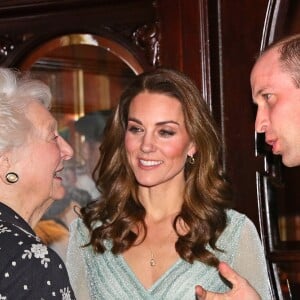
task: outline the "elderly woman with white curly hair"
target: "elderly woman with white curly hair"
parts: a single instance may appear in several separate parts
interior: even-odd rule
[[[45,246],[35,234],[33,228],[47,209],[55,199],[61,199],[64,194],[62,179],[59,174],[62,170],[64,161],[71,158],[74,151],[58,133],[57,123],[49,111],[51,99],[51,94],[48,86],[40,81],[31,79],[27,76],[20,76],[17,72],[4,68],[0,68],[0,211],[0,299],[75,299],[63,261],[54,251]]]

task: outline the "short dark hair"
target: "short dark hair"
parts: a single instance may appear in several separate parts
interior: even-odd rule
[[[277,49],[279,53],[279,59],[281,63],[283,71],[287,72],[293,80],[298,89],[300,86],[300,34],[296,34],[289,36],[285,37],[269,45],[266,49],[262,51],[261,55],[273,49]]]

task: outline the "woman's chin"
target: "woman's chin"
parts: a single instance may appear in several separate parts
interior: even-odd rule
[[[57,188],[53,191],[53,199],[56,200],[62,200],[60,199],[64,198],[66,192],[64,187],[62,186],[61,186]]]

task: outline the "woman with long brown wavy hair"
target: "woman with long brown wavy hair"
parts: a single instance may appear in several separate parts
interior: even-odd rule
[[[232,195],[230,186],[224,176],[220,162],[221,143],[217,128],[206,104],[193,82],[185,74],[169,69],[162,68],[139,75],[121,96],[119,103],[107,125],[100,149],[100,158],[95,173],[96,182],[101,194],[101,201],[95,202],[81,209],[81,217],[72,224],[67,265],[74,290],[79,299],[195,299],[194,286],[200,283],[204,288],[218,292],[228,291],[231,286],[220,278],[217,268],[219,261],[225,261],[239,271],[256,289],[263,299],[268,299],[269,290],[266,266],[257,232],[252,222],[245,216],[232,209]]]

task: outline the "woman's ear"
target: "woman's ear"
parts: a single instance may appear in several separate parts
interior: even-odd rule
[[[197,151],[196,147],[194,142],[191,142],[188,152],[188,156],[193,156]]]
[[[5,183],[7,183],[6,176],[8,172],[10,167],[9,158],[7,154],[5,153],[0,155],[0,179]]]

